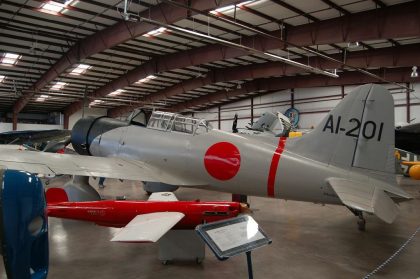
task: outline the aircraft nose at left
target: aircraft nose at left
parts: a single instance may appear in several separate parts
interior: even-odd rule
[[[71,142],[73,147],[78,154],[83,155],[92,155],[89,150],[90,146],[94,139],[106,132],[121,127],[128,126],[128,122],[106,117],[86,117],[76,122],[72,130],[71,137]]]

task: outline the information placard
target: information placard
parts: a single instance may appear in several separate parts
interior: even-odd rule
[[[219,260],[225,260],[232,256],[253,250],[260,247],[270,244],[271,240],[252,217],[248,215],[243,215],[243,216],[221,221],[197,226],[196,230],[206,243],[211,249]]]

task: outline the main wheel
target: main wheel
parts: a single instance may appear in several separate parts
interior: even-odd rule
[[[365,219],[359,219],[358,222],[357,221],[359,231],[366,231],[366,223]]]

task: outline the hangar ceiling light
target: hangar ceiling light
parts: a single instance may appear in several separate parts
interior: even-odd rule
[[[160,35],[166,32],[167,30],[168,29],[164,27],[160,27],[160,28],[152,30],[142,36],[147,37],[151,37]]]
[[[417,66],[413,66],[412,69],[411,77],[413,78],[417,78],[418,77]]]
[[[2,58],[1,59],[0,63],[6,66],[11,66],[16,64],[17,62],[21,57],[21,55],[12,53],[4,53]]]

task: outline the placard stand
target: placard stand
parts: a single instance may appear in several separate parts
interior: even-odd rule
[[[233,256],[246,252],[249,279],[253,279],[253,275],[251,253],[252,250],[265,246],[271,243],[272,241],[259,226],[251,216],[244,215],[239,217],[212,223],[200,225],[196,227],[196,231],[213,252],[219,260],[226,260]]]
[[[252,266],[251,251],[247,251],[246,253],[247,259],[248,273],[249,279],[253,279],[253,271]]]

